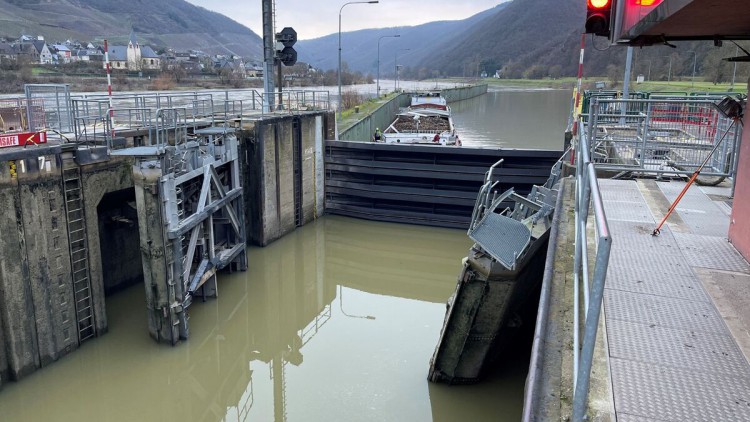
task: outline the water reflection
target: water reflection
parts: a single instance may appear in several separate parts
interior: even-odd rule
[[[563,150],[563,137],[570,107],[571,90],[548,90],[522,91],[504,90],[502,91],[491,91],[482,96],[451,104],[454,121],[464,145],[468,146]]]
[[[338,217],[326,217],[266,247],[249,249],[250,268],[247,272],[221,276],[219,300],[195,304],[191,309],[191,339],[175,348],[155,344],[146,333],[143,288],[139,286],[108,299],[109,333],[71,355],[19,383],[8,385],[0,394],[1,420],[150,421],[297,421],[410,420],[414,421],[495,420],[507,414],[507,420],[519,419],[525,364],[494,380],[477,386],[454,388],[430,385],[426,380],[428,364],[442,324],[445,302],[453,290],[460,263],[470,243],[462,231],[360,221]]]

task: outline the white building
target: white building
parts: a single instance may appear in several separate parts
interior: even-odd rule
[[[161,61],[159,57],[150,46],[140,46],[133,31],[130,35],[130,40],[127,46],[109,46],[109,58],[112,70],[126,70],[130,71],[153,70],[159,70],[161,67]]]

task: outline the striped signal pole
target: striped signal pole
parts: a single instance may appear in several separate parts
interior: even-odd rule
[[[114,120],[114,113],[112,97],[111,72],[111,70],[108,52],[108,42],[105,38],[104,43],[104,54],[106,70],[107,81],[108,89],[109,111],[110,122],[111,128],[111,135],[113,139],[115,137]]]
[[[577,77],[576,94],[574,106],[572,113],[573,119],[573,123],[572,132],[574,136],[577,134],[577,128],[576,121],[578,110],[581,105],[581,97],[583,69],[584,60],[585,44],[585,39],[586,35],[584,32],[581,36],[581,44],[580,51],[578,72]]]
[[[581,42],[577,80],[574,103],[570,119],[572,123],[571,132],[573,138],[577,137],[578,127],[577,121],[579,109],[580,105],[581,107],[583,66],[584,61],[585,41],[586,33],[581,33]],[[574,145],[571,150],[570,159],[570,164],[575,164],[575,143]]]

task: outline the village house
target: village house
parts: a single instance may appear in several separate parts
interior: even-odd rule
[[[254,64],[248,64],[245,66],[247,78],[262,78],[263,76],[263,72],[264,70],[262,65],[257,63],[252,63]]]
[[[53,56],[51,51],[45,41],[43,36],[34,37],[26,35],[22,35],[13,45],[14,52],[17,59],[22,58],[21,60],[28,60],[29,62],[43,64],[51,64],[53,61]]]
[[[32,44],[37,53],[40,64],[52,64],[52,55],[45,41],[42,39],[32,42]]]
[[[226,70],[230,71],[235,74],[244,78],[246,77],[246,69],[245,65],[243,61],[235,58],[233,55],[231,59],[225,58],[225,56],[217,56],[213,61],[214,69],[219,70]]]
[[[161,66],[161,60],[158,54],[149,46],[140,46],[133,31],[130,35],[130,40],[127,46],[109,46],[109,58],[112,70],[126,70],[130,71],[153,70],[160,70]]]
[[[56,63],[69,63],[71,60],[72,53],[70,49],[66,45],[62,44],[53,44],[52,47],[53,54],[57,56]],[[54,60],[54,55],[53,58]]]
[[[14,45],[14,48],[17,60],[26,61],[31,63],[50,64],[53,62],[53,56],[45,41],[32,40],[19,43]]]
[[[16,54],[15,50],[12,45],[6,42],[0,42],[0,62],[11,61],[16,61]]]
[[[103,53],[99,49],[93,48],[83,49],[73,51],[72,60],[74,61],[95,62],[99,62],[103,61]]]

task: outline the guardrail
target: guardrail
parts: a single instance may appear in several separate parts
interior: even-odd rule
[[[26,99],[0,100],[0,131],[17,130],[21,127],[31,131],[50,130],[60,134],[75,134],[74,142],[84,145],[111,145],[116,133],[131,130],[148,132],[149,137],[162,126],[165,115],[158,116],[160,110],[181,110],[179,120],[189,127],[215,126],[217,118],[225,124],[230,121],[241,122],[247,112],[263,115],[270,112],[291,114],[317,110],[331,110],[331,103],[328,91],[301,90],[287,90],[280,93],[263,93],[253,90],[198,91],[190,92],[152,92],[109,95],[101,94],[85,94],[71,96],[67,85],[50,84],[46,85],[25,85]]]
[[[586,135],[589,139],[591,156],[598,168],[603,170],[648,172],[660,174],[675,174],[690,175],[711,155],[702,173],[707,176],[732,177],[742,129],[717,109],[715,102],[719,97],[702,96],[688,99],[661,98],[654,95],[654,99],[623,99],[591,98]],[[712,150],[722,139],[726,139],[713,154]]]
[[[573,421],[583,421],[586,411],[594,349],[600,317],[604,287],[612,241],[598,184],[595,166],[589,155],[590,147],[582,120],[579,124],[579,147],[576,156],[575,238],[574,276],[573,361],[573,384],[574,388],[573,409]],[[587,240],[589,235],[587,230],[590,207],[593,211],[593,221],[596,231],[596,254],[594,258],[593,277],[590,270]],[[584,312],[582,319],[579,310],[582,295]],[[580,328],[583,324],[583,342],[580,341]]]

